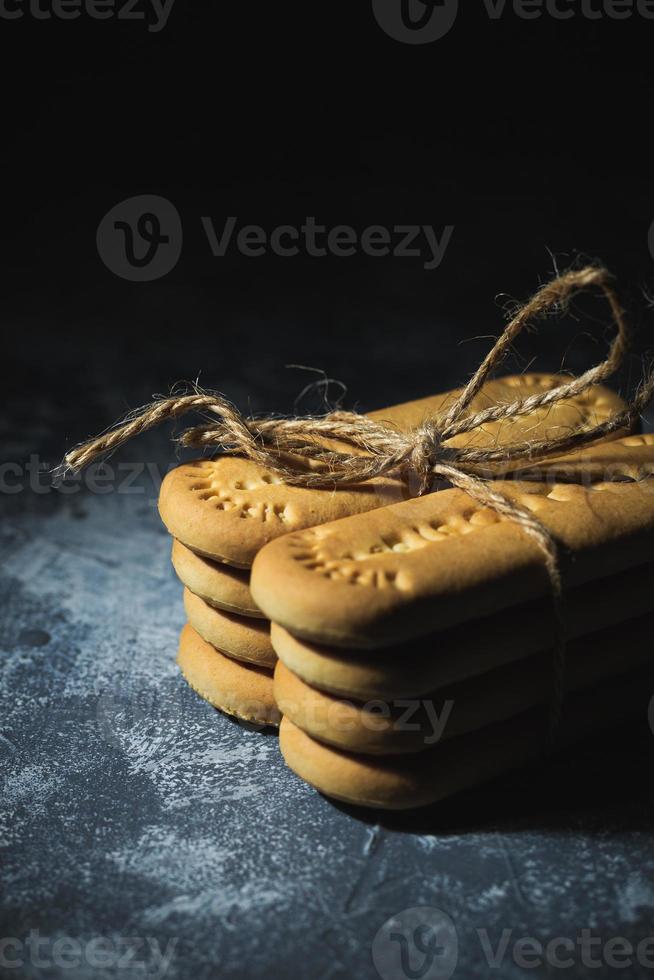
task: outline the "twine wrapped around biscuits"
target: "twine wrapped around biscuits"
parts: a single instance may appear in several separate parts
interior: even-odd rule
[[[418,475],[419,493],[426,493],[435,477],[443,479],[514,522],[535,539],[543,553],[552,592],[559,639],[554,652],[554,692],[550,723],[551,734],[556,730],[562,708],[564,688],[565,645],[562,612],[562,590],[557,543],[550,531],[526,508],[508,499],[492,485],[504,469],[522,461],[530,464],[580,448],[621,429],[631,429],[654,395],[654,375],[647,376],[630,405],[598,425],[581,426],[562,436],[483,448],[447,445],[453,437],[473,431],[487,423],[516,418],[576,396],[608,378],[619,366],[627,348],[627,331],[623,312],[612,286],[612,277],[605,268],[589,266],[566,272],[542,287],[513,317],[468,383],[447,410],[416,428],[404,432],[356,413],[337,411],[322,417],[273,418],[246,418],[222,395],[197,389],[191,394],[162,398],[134,412],[108,432],[70,451],[64,458],[63,471],[77,471],[136,436],[164,422],[195,410],[215,417],[210,422],[185,430],[179,438],[182,446],[213,449],[239,454],[275,471],[286,483],[307,487],[351,486],[391,473]],[[488,377],[504,359],[514,339],[531,320],[554,310],[563,310],[573,294],[590,289],[600,290],[608,304],[617,330],[606,359],[579,376],[553,388],[507,404],[499,404],[471,414],[466,411]],[[331,447],[325,440],[336,440],[354,447],[353,453]]]

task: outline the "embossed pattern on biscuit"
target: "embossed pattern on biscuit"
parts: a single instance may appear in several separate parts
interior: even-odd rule
[[[252,594],[266,615],[295,635],[321,643],[365,648],[388,645],[491,613],[548,593],[549,585],[537,543],[516,524],[473,502],[463,491],[447,490],[292,535],[267,547],[256,559],[251,582]],[[568,587],[650,561],[654,552],[654,481],[639,476],[654,463],[654,434],[612,443],[614,476],[624,476],[625,481],[601,480],[586,486],[567,483],[496,481],[498,490],[535,513],[560,541],[563,579]],[[592,465],[592,450],[586,450],[569,461],[569,467]]]
[[[371,544],[362,549],[354,548],[332,555],[321,544],[329,541],[329,530],[325,527],[292,536],[288,543],[293,559],[305,568],[333,581],[381,589],[385,588],[406,589],[411,588],[411,578],[399,564],[397,568],[375,567],[377,556],[405,555],[427,547],[437,542],[446,541],[453,536],[468,534],[478,528],[486,527],[503,519],[491,509],[470,507],[462,513],[454,515],[443,522],[439,519],[416,523],[404,529],[383,534]],[[363,562],[367,567],[361,568]]]
[[[192,493],[196,493],[199,499],[206,502],[220,511],[237,511],[237,516],[242,519],[254,519],[264,521],[277,519],[283,523],[287,506],[254,499],[250,493],[255,490],[259,491],[273,485],[281,484],[282,480],[271,474],[263,473],[254,479],[237,480],[227,485],[217,474],[218,468],[216,463],[209,460],[188,464],[199,471],[199,475],[186,474],[192,482],[189,488]]]
[[[268,541],[298,526],[298,511],[293,499],[293,488],[286,487],[277,476],[264,470],[252,461],[225,455],[212,460],[200,460],[183,465],[170,472],[162,485],[159,503],[160,514],[170,533],[197,554],[243,568],[250,567],[255,552]]]

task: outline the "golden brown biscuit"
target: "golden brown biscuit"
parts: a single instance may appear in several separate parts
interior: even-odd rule
[[[341,698],[316,690],[301,680],[279,661],[274,676],[274,697],[282,714],[313,738],[347,751],[366,754],[391,755],[426,751],[440,741],[457,737],[512,717],[533,706],[550,702],[553,695],[553,665],[551,652],[544,652],[419,698],[394,698],[388,701],[370,700],[365,703]],[[624,672],[645,666],[652,659],[649,645],[641,640],[654,632],[654,613],[576,640],[568,645],[566,653],[565,690],[569,693],[592,685]]]
[[[450,489],[285,536],[258,553],[251,578],[252,597],[267,617],[301,638],[328,645],[373,648],[387,646],[488,615],[548,594],[550,588],[541,551],[534,539],[515,523],[478,504],[460,489]],[[496,481],[493,485],[509,499],[532,511],[562,545],[560,563],[564,585],[568,589],[652,560],[654,553],[654,479],[637,482],[598,482],[587,487],[563,483]],[[654,463],[654,435],[648,435],[639,446],[615,442],[616,456],[625,469],[636,461],[640,467]]]
[[[286,763],[294,772],[321,792],[340,801],[362,806],[395,810],[410,809],[431,804],[541,757],[544,748],[545,716],[541,709],[533,709],[509,720],[444,742],[425,752],[402,756],[374,756],[345,752],[313,739],[286,718],[282,718],[280,729],[280,747]],[[557,745],[561,748],[603,729],[616,726],[626,718],[645,714],[654,681],[651,667],[633,676],[626,675],[569,697],[558,732]]]
[[[184,605],[190,624],[204,640],[234,659],[270,668],[274,667],[277,658],[270,640],[269,622],[262,620],[247,619],[213,608],[185,588],[184,593]]]
[[[513,474],[514,479],[531,478],[545,479],[551,486],[557,482],[577,482],[587,486],[593,483],[603,481],[608,482],[615,478],[639,481],[654,475],[654,445],[651,434],[634,434],[620,436],[614,440],[596,442],[591,446],[565,456],[552,458],[518,470]]]
[[[403,644],[370,652],[356,649],[340,649],[312,643],[294,636],[275,623],[271,624],[271,642],[281,662],[311,686],[340,696],[362,700],[418,696],[552,647],[555,642],[555,624],[550,599],[541,599],[474,621]],[[571,589],[565,596],[565,615],[566,635],[570,640],[654,612],[654,564],[650,563]]]
[[[240,719],[264,725],[278,725],[280,718],[279,712],[274,702],[272,673],[267,669],[241,663],[225,655],[203,640],[188,623],[181,632],[177,662],[185,679],[196,693],[215,707]]]
[[[213,460],[203,459],[177,467],[168,474],[162,484],[159,501],[160,516],[172,535],[198,554],[241,568],[250,567],[258,551],[267,543],[285,534],[354,514],[363,513],[410,496],[410,491],[400,479],[385,477],[354,487],[338,489],[310,489],[284,485],[279,477],[254,462],[234,456],[221,456]],[[500,439],[505,443],[524,440],[525,436],[546,438],[560,435],[574,425],[601,421],[625,406],[621,398],[606,388],[594,386],[577,398],[537,411],[528,417],[492,423],[451,440],[451,445],[493,445]],[[471,412],[499,403],[506,403],[533,394],[535,388],[550,389],[564,379],[554,375],[532,374],[488,382],[470,405]],[[406,428],[416,426],[450,405],[457,392],[429,397],[371,413],[372,418]]]
[[[192,593],[201,598],[209,605],[227,612],[250,618],[264,618],[262,613],[256,606],[250,592],[248,572],[199,556],[174,539],[172,551],[172,562],[178,576],[182,582]]]

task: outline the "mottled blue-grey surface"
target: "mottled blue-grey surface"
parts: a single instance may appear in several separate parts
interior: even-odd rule
[[[654,933],[654,840],[651,783],[653,738],[645,722],[431,810],[397,818],[350,810],[322,798],[283,767],[275,735],[246,729],[211,709],[186,687],[174,665],[177,636],[184,620],[180,589],[169,563],[169,540],[155,512],[157,485],[169,453],[164,435],[125,450],[112,464],[132,463],[141,454],[160,461],[128,488],[124,469],[109,492],[45,490],[46,484],[8,491],[30,477],[3,469],[1,552],[0,703],[2,923],[1,975],[64,978],[166,976],[172,978],[344,977],[480,977],[653,975],[654,945],[641,946],[639,961],[626,970],[609,965],[626,960],[620,937],[635,945]],[[562,936],[573,951],[551,946],[546,964],[525,936],[545,943]],[[53,453],[61,442],[43,436],[37,426],[23,435]],[[440,926],[438,950],[430,950],[431,927]],[[501,960],[493,969],[487,959],[495,949]],[[374,937],[392,915],[397,922]],[[417,917],[404,909],[431,908]],[[582,952],[583,929],[592,944]]]

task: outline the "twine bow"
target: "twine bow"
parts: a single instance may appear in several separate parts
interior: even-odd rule
[[[410,431],[402,431],[354,412],[335,411],[323,417],[273,418],[246,418],[222,395],[197,389],[191,394],[162,398],[131,414],[116,427],[66,454],[62,471],[77,471],[141,433],[190,411],[207,412],[214,418],[207,424],[190,427],[178,439],[186,447],[209,448],[240,454],[278,473],[286,483],[307,487],[331,487],[359,484],[388,474],[417,475],[420,494],[427,491],[435,478],[441,478],[512,521],[535,539],[542,551],[551,586],[558,636],[554,657],[555,688],[551,711],[550,732],[557,727],[563,702],[565,647],[561,608],[562,588],[557,544],[552,534],[530,510],[507,498],[492,483],[503,474],[498,464],[531,463],[585,446],[620,429],[632,427],[654,395],[654,375],[647,376],[630,405],[597,425],[583,425],[557,438],[532,440],[486,448],[453,446],[448,441],[491,422],[517,418],[583,393],[592,385],[605,381],[619,367],[627,347],[627,331],[622,310],[611,284],[613,278],[605,268],[590,266],[564,273],[541,288],[513,317],[468,383],[446,411]],[[598,289],[607,301],[617,330],[606,359],[570,381],[507,404],[498,404],[470,414],[467,410],[489,376],[503,360],[515,338],[531,320],[554,310],[563,311],[575,292]],[[327,439],[350,445],[354,451],[329,446]]]

